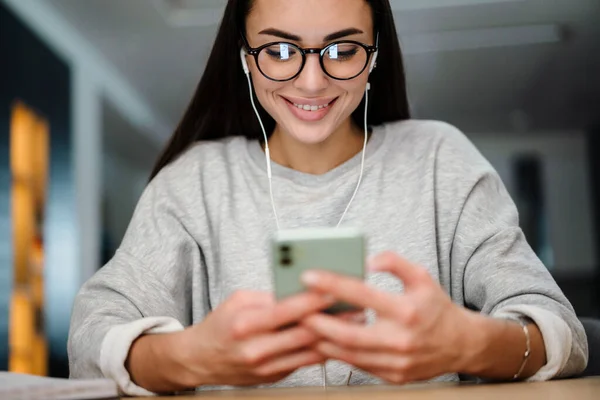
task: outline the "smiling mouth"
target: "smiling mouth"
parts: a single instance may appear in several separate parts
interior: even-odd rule
[[[336,98],[327,103],[316,105],[300,104],[293,102],[282,96],[282,97],[286,102],[295,107],[301,110],[315,112],[324,109],[328,108],[336,102],[338,98]]]

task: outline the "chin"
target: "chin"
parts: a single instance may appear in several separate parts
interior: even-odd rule
[[[313,145],[321,143],[327,140],[332,134],[334,130],[334,127],[328,126],[291,126],[290,129],[286,129],[289,135],[294,139],[304,144],[309,145]]]

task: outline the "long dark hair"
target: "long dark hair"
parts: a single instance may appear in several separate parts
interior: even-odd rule
[[[216,38],[203,75],[187,109],[152,171],[150,179],[154,178],[161,169],[175,159],[196,141],[214,140],[232,136],[244,136],[251,139],[262,139],[262,131],[251,105],[246,79],[240,63],[239,55],[241,33],[245,34],[245,21],[252,8],[253,0],[229,0]],[[368,122],[374,126],[387,122],[409,119],[410,115],[402,57],[389,0],[366,0],[371,6],[375,31],[379,33],[379,53],[376,67],[371,74],[370,79],[371,85]],[[276,123],[257,101],[258,109],[267,132],[272,132]],[[362,103],[352,115],[352,119],[359,126],[363,125],[364,98]]]

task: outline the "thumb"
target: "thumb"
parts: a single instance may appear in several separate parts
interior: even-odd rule
[[[372,258],[368,264],[368,269],[372,272],[387,272],[392,274],[401,280],[404,284],[406,289],[428,283],[431,281],[431,277],[426,269],[416,265],[396,254],[392,252],[386,252]]]

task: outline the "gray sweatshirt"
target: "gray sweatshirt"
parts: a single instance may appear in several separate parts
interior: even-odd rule
[[[125,394],[146,395],[150,394],[131,382],[124,365],[132,341],[142,334],[172,332],[202,321],[218,305],[239,289],[272,291],[268,239],[276,228],[270,201],[264,154],[258,142],[237,137],[224,140],[196,144],[163,170],[144,190],[122,243],[113,258],[82,287],[75,301],[68,344],[71,377],[78,378],[106,377],[114,379]],[[586,335],[572,307],[526,241],[519,226],[516,208],[495,170],[459,130],[442,122],[412,120],[376,127],[367,146],[363,183],[342,224],[360,228],[367,233],[369,256],[389,249],[428,269],[457,304],[497,318],[524,316],[534,319],[544,337],[548,363],[529,380],[544,380],[581,372],[587,363],[588,351]],[[360,154],[321,176],[307,174],[273,164],[274,198],[282,228],[335,226],[356,187],[361,162]],[[327,362],[327,381],[333,385],[345,384],[351,370],[350,385],[377,384],[381,380],[348,364],[333,360]],[[318,386],[322,384],[321,368],[317,366],[302,368],[273,386]],[[383,291],[401,292],[401,282],[387,274],[368,274],[367,281]],[[458,380],[457,374],[435,378],[441,380]]]

